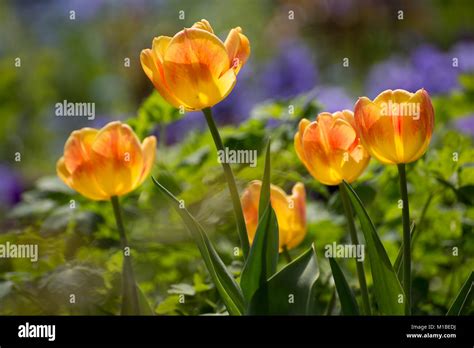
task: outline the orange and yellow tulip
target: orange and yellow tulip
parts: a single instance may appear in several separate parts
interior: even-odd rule
[[[239,27],[232,29],[223,43],[215,34],[209,22],[203,19],[192,26],[177,33],[174,37],[162,36],[154,38],[151,49],[144,49],[141,53],[140,60],[144,71],[162,97],[175,107],[190,111],[195,110],[201,110],[219,103],[230,93],[236,82],[236,76],[250,55],[250,42]]]
[[[355,127],[353,112],[346,110],[333,113],[333,114],[326,112],[320,113],[315,121],[311,122],[306,119],[302,119],[299,124],[299,129],[294,138],[294,144],[297,155],[315,179],[326,185],[338,185],[344,180],[350,183],[357,179],[362,173],[369,163],[370,157],[360,141],[359,135]]]
[[[57,174],[68,186],[84,196],[93,200],[107,200],[115,196],[125,195],[139,186],[149,174],[155,159],[156,147],[156,138],[152,136],[148,137],[141,143],[131,128],[127,125],[120,122],[111,122],[101,129],[85,128],[72,132],[64,146],[64,155],[57,162]]]
[[[362,142],[370,154],[384,164],[394,164],[409,163],[415,161],[425,153],[430,142],[434,125],[434,110],[429,95],[423,88],[414,93],[398,89],[393,91],[387,90],[378,95],[373,101],[365,97],[359,98],[355,106],[355,122],[360,134]]]
[[[303,240],[306,234],[306,204],[305,200],[306,196],[303,183],[298,183],[293,186],[292,195],[287,195],[281,188],[275,185],[271,185],[270,199],[277,218],[279,230],[279,246],[280,252],[294,248]],[[242,194],[241,201],[248,235],[250,243],[252,243],[257,229],[259,213],[258,210],[262,181],[256,180],[251,182]]]

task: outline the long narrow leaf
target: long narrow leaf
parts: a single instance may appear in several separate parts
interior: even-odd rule
[[[393,268],[384,247],[377,234],[375,228],[362,203],[352,187],[348,183],[344,182],[355,211],[359,219],[366,243],[371,269],[373,281],[373,286],[377,303],[381,314],[390,315],[403,315],[405,312],[405,295],[403,289]]]
[[[359,315],[359,308],[354,295],[346,280],[344,275],[340,267],[335,259],[331,257],[329,261],[335,283],[336,288],[339,298],[341,305],[342,313],[345,315]]]
[[[304,315],[311,314],[313,303],[315,284],[319,276],[319,269],[314,245],[274,275],[267,281],[265,285],[259,288],[252,299],[249,308],[249,314],[270,315]]]
[[[270,199],[270,151],[271,141],[269,140],[266,147],[265,156],[265,162],[264,171],[261,189],[260,193],[259,206],[259,219],[262,217]]]
[[[164,187],[154,178],[152,178],[154,183],[159,189],[169,200],[182,219],[186,227],[194,238],[200,251],[206,266],[217,289],[230,315],[241,315],[244,310],[244,301],[241,289],[236,282],[233,277],[229,272],[201,226],[195,219],[185,208],[181,208],[178,199]]]
[[[472,302],[474,297],[474,272],[471,272],[470,275],[460,290],[458,294],[452,304],[446,315],[451,316],[464,314],[464,312],[468,309]]]
[[[265,167],[260,194],[259,207],[259,220],[254,239],[247,259],[242,271],[240,284],[248,305],[254,294],[260,287],[265,286],[267,281],[276,271],[278,261],[279,249],[279,235],[277,218],[271,205],[270,192],[270,140],[266,148]]]
[[[249,255],[242,271],[240,284],[246,300],[250,302],[254,294],[275,272],[278,259],[278,225],[276,216],[269,202],[268,206],[259,222]]]

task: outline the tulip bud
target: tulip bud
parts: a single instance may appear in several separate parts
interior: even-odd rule
[[[107,200],[114,196],[124,195],[132,191],[140,185],[149,174],[155,159],[156,147],[156,138],[152,136],[148,137],[141,143],[131,128],[127,125],[120,122],[111,122],[101,129],[84,128],[73,132],[66,142],[64,149],[64,156],[57,161],[57,174],[68,186],[84,196],[93,200]]]
[[[291,249],[297,246],[304,238],[306,234],[306,216],[305,189],[303,183],[298,183],[293,186],[292,195],[287,195],[281,188],[275,185],[271,185],[270,200],[276,215],[279,229],[279,248],[281,253],[285,249]],[[241,201],[249,239],[252,244],[257,228],[259,215],[258,210],[262,181],[256,180],[250,183],[241,196]]]
[[[296,134],[294,140],[294,144],[297,155],[314,178],[324,184],[329,185],[338,185],[344,180],[350,183],[357,179],[367,167],[370,157],[360,141],[359,135],[355,127],[353,113],[348,110],[332,113],[324,112],[319,114],[316,121],[311,122],[306,119],[301,120],[299,126],[299,130]]]
[[[177,108],[183,108],[189,111],[200,110],[211,107],[224,99],[232,90],[236,82],[236,76],[250,55],[250,46],[247,37],[243,35],[240,27],[231,30],[224,43],[215,35],[209,22],[204,19],[194,24],[192,28],[187,28],[177,33],[174,37],[162,36],[157,37],[153,40],[152,49],[144,49],[141,53],[140,60],[144,71],[162,97]]]
[[[387,90],[378,95],[373,101],[365,97],[359,98],[355,106],[355,122],[360,133],[362,142],[370,154],[384,164],[392,164],[409,163],[415,161],[425,153],[430,142],[434,125],[434,112],[429,95],[424,89],[420,89],[416,93],[412,93],[400,90]]]

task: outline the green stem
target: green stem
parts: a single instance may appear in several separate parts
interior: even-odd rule
[[[233,205],[234,212],[237,224],[244,259],[247,259],[250,247],[249,244],[244,217],[242,209],[239,195],[232,170],[229,164],[224,161],[222,163],[224,173],[229,189]],[[225,151],[224,146],[216,125],[212,116],[212,111],[210,107],[202,110],[206,119],[208,126],[213,138],[216,147],[218,151]]]
[[[409,205],[407,189],[407,185],[405,164],[401,163],[402,164],[398,164],[398,168],[400,183],[400,191],[403,203],[402,212],[403,236],[403,286],[405,294],[406,299],[405,304],[406,310],[406,314],[409,315],[411,314],[411,245],[409,209]]]
[[[131,260],[131,256],[126,256],[124,253],[122,276],[122,300],[124,303],[126,298],[130,298],[131,304],[130,304],[132,313],[135,315],[139,315],[139,307],[138,294]],[[128,241],[125,232],[121,211],[119,200],[117,196],[110,197],[112,204],[117,227],[120,236],[122,251],[123,252],[128,245]],[[122,309],[123,312],[123,306]]]
[[[291,256],[289,252],[287,247],[285,245],[282,252],[288,263],[291,263],[293,261]]]
[[[339,188],[340,194],[349,229],[351,240],[354,245],[359,245],[359,242],[356,229],[351,205],[349,196],[343,183],[340,183]],[[356,260],[356,267],[361,293],[364,314],[371,315],[371,311],[369,298],[367,286],[364,269],[363,263]]]

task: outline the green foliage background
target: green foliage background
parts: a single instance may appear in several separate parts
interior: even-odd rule
[[[148,46],[154,34],[176,32],[182,24],[177,25],[176,10],[184,7],[188,16],[185,25],[206,16],[216,28],[244,27],[252,40],[252,59],[263,61],[271,52],[266,43],[272,23],[293,2],[249,1],[234,1],[237,11],[225,11],[223,1],[168,2],[154,14],[132,13],[142,21],[134,20],[125,6],[108,5],[101,16],[71,26],[65,17],[54,22],[55,45],[35,35],[35,26],[25,26],[19,6],[9,1],[0,3],[0,55],[0,158],[22,172],[27,188],[19,205],[0,208],[0,243],[38,243],[41,257],[36,264],[23,259],[0,259],[0,314],[118,314],[120,310],[121,253],[111,205],[106,202],[94,203],[78,195],[63,185],[55,175],[55,164],[69,131],[86,125],[84,121],[60,122],[52,117],[54,103],[63,100],[94,100],[107,119],[122,119],[129,123],[141,138],[160,128],[157,162],[152,172],[165,187],[185,201],[186,206],[206,229],[230,271],[238,277],[242,267],[242,258],[233,254],[239,242],[228,192],[209,132],[196,130],[172,146],[165,144],[166,126],[183,117],[154,93],[136,61],[141,48]],[[463,75],[460,90],[432,98],[437,115],[435,131],[429,150],[423,158],[407,167],[411,216],[417,223],[417,234],[413,251],[413,274],[414,314],[444,314],[473,268],[474,240],[474,153],[472,136],[455,130],[452,123],[459,117],[474,111],[474,75]],[[293,137],[301,117],[312,119],[325,107],[309,95],[302,94],[290,100],[267,100],[255,106],[247,120],[219,128],[226,146],[232,149],[256,149],[259,155],[257,168],[241,165],[233,166],[240,191],[251,181],[262,177],[264,148],[267,138],[271,136],[272,183],[289,191],[295,182],[302,181],[307,189],[308,236],[292,254],[297,256],[315,242],[321,274],[317,284],[316,312],[325,314],[334,287],[329,264],[324,257],[324,246],[330,242],[349,242],[338,191],[317,183],[299,161],[293,148]],[[223,313],[225,309],[210,279],[195,245],[171,206],[148,179],[142,187],[122,200],[137,280],[156,314],[191,315]],[[349,34],[346,27],[329,28],[310,20],[300,28],[300,35],[321,51],[321,63],[323,67],[344,52],[355,52],[354,69],[345,76],[331,76],[336,81],[363,96],[362,79],[371,64],[388,55],[397,43],[390,42],[394,28],[371,15],[371,6],[363,3],[362,8],[376,23],[366,20],[356,24],[357,35]],[[396,166],[382,166],[374,160],[354,186],[374,222],[391,261],[395,261],[401,241],[401,215]],[[422,23],[412,25],[412,30],[441,45],[448,46],[459,32],[473,32],[465,14],[473,11],[471,3],[459,1],[455,7],[440,0],[411,7]],[[354,261],[338,261],[354,290],[358,288]],[[132,55],[132,68],[118,70],[124,57]],[[12,69],[12,60],[22,56],[23,69]],[[13,163],[13,153],[22,151],[22,162]],[[70,294],[75,294],[76,304],[70,305]],[[323,68],[323,79],[333,74]],[[71,198],[76,201],[76,209],[70,209]],[[185,303],[180,303],[179,294],[185,294]],[[288,113],[288,105],[294,105],[294,113]],[[339,314],[338,304],[330,313]],[[422,16],[428,8],[432,16]]]

